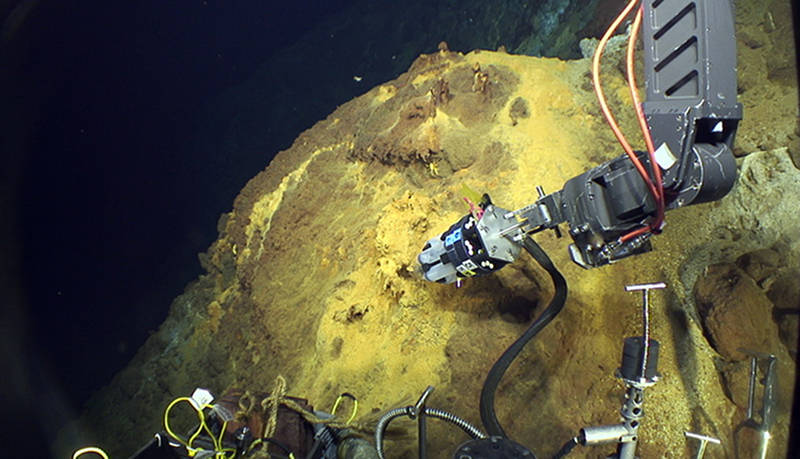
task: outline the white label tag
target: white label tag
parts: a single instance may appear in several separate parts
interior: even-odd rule
[[[212,409],[223,422],[228,422],[234,419],[234,415],[229,410],[218,404],[212,405]]]
[[[676,157],[674,155],[671,151],[669,147],[666,143],[662,143],[654,153],[655,159],[658,165],[664,170],[671,168],[677,161]]]
[[[192,395],[190,399],[195,408],[201,411],[203,407],[209,404],[214,400],[214,397],[208,389],[196,388]]]
[[[474,270],[478,267],[472,260],[466,258],[460,265],[456,267],[456,270],[466,276],[474,276],[475,274]]]

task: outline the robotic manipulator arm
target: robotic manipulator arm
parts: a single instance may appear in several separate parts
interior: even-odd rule
[[[643,35],[646,99],[642,108],[656,149],[653,156],[644,151],[634,153],[651,176],[657,166],[663,178],[663,210],[720,199],[730,191],[735,181],[737,168],[732,153],[733,143],[743,107],[737,102],[736,47],[732,1],[727,0],[643,2]],[[629,256],[650,251],[651,230],[635,232],[658,213],[658,203],[632,161],[623,155],[568,180],[562,189],[546,196],[538,186],[539,197],[534,203],[512,212],[494,206],[485,194],[480,206],[483,210],[463,217],[440,236],[428,241],[418,258],[427,280],[445,283],[492,272],[513,261],[519,253],[523,237],[547,229],[557,230],[560,223],[567,222],[573,242],[568,249],[574,262],[587,269],[608,264]]]

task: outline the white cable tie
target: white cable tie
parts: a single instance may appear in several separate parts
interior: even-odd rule
[[[664,170],[670,169],[677,161],[677,159],[669,147],[666,143],[662,143],[654,152],[655,160],[660,167]]]

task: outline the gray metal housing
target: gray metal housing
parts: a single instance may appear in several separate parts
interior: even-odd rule
[[[670,209],[696,202],[705,202],[721,198],[731,189],[735,181],[736,167],[732,153],[733,144],[739,121],[742,117],[742,106],[737,101],[736,47],[733,4],[730,0],[646,0],[645,13],[642,30],[646,87],[646,101],[643,106],[656,148],[664,143],[678,160],[673,166],[666,169],[664,175],[664,187],[677,195],[669,203]]]

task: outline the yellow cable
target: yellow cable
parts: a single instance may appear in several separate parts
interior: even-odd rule
[[[202,411],[197,408],[192,400],[188,397],[179,397],[172,401],[165,410],[164,415],[164,426],[168,435],[188,449],[192,449],[191,445],[202,430],[204,423]],[[192,408],[196,411],[201,422],[197,429],[188,441],[183,439],[173,432],[169,426],[169,412],[176,404],[183,401],[189,403]]]
[[[108,459],[108,455],[101,449],[97,447],[84,447],[74,452],[72,459],[76,459],[80,456],[84,454],[90,453],[94,453],[100,456],[104,459]]]
[[[253,441],[250,445],[248,449],[248,453],[249,453],[255,449],[259,444],[263,443],[263,439],[261,438],[257,438],[257,439]]]
[[[343,393],[342,395],[339,395],[335,401],[333,406],[331,410],[331,414],[335,416],[336,411],[343,397]]]
[[[228,420],[224,422],[220,433],[217,437],[208,425],[203,409],[214,407],[211,405],[205,405],[198,409],[191,398],[187,397],[179,397],[169,404],[165,411],[164,420],[165,429],[170,436],[187,448],[189,453],[192,457],[198,452],[192,445],[197,438],[204,430],[211,439],[214,446],[215,456],[223,455],[223,457],[227,457],[225,451],[231,451],[235,454],[235,449],[224,448],[222,443]],[[169,411],[180,401],[185,401],[189,403],[195,411],[198,417],[199,423],[197,428],[187,441],[182,439],[170,429],[168,419]]]
[[[216,438],[206,421],[205,416],[202,409],[210,408],[214,408],[210,405],[205,405],[198,411],[198,415],[200,423],[199,430],[198,428],[198,433],[205,429],[214,446],[216,452],[219,448],[217,446]],[[192,437],[192,443],[196,439],[197,435]]]
[[[228,421],[224,421],[220,432],[219,437],[214,439],[215,447],[216,451],[221,451],[223,450],[222,446],[223,436],[224,436]],[[212,438],[214,438],[213,435]]]
[[[349,393],[345,392],[338,396],[332,408],[331,413],[335,418],[337,408],[343,398],[350,398],[353,402],[353,409],[350,416],[345,423],[345,425],[349,425],[355,417],[357,413],[358,407],[358,402],[355,396]]]
[[[355,417],[357,413],[358,407],[358,403],[357,399],[353,399],[354,406],[351,415],[346,422],[346,425],[348,425],[352,422]]]

